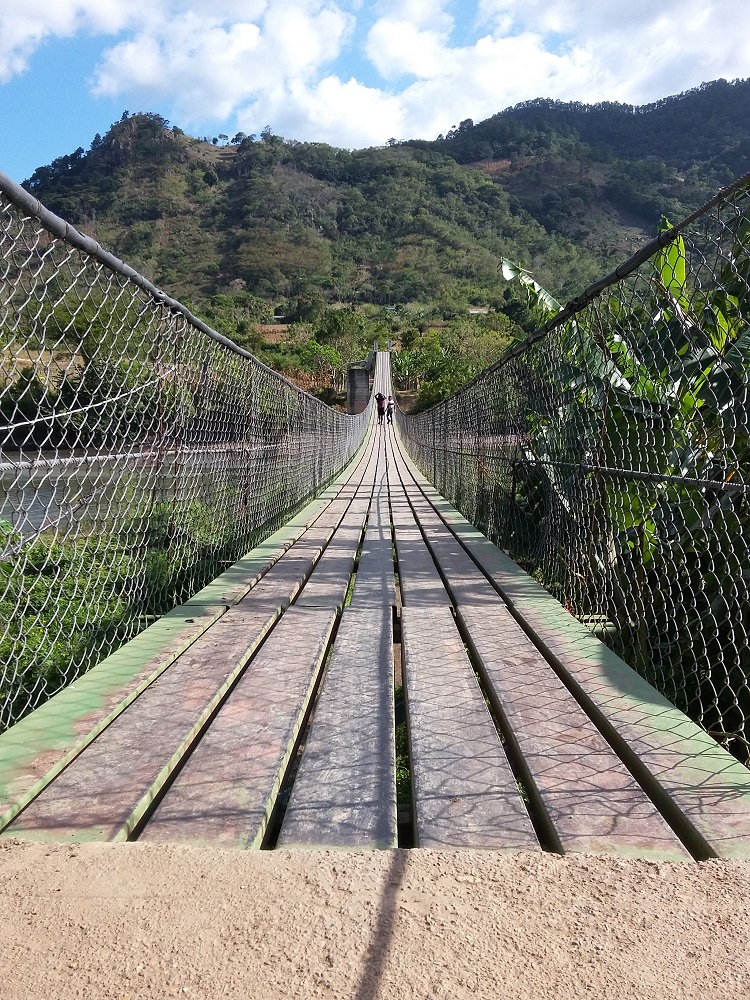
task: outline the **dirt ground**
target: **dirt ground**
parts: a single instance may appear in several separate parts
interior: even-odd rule
[[[134,1000],[142,998],[325,998],[431,1000],[474,998],[635,999],[742,998],[750,985],[747,933],[750,904],[750,862],[716,862],[674,864],[594,858],[464,852],[397,851],[377,853],[295,852],[243,853],[146,844],[49,846],[0,840],[0,996],[9,1000]]]

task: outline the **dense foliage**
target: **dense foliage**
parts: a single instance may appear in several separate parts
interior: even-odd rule
[[[725,742],[742,760],[750,759],[750,701],[746,681],[750,664],[744,633],[749,594],[745,562],[750,515],[743,489],[733,492],[725,485],[746,483],[750,474],[750,423],[747,405],[750,366],[749,225],[750,191],[737,200],[738,209],[711,281],[707,281],[700,254],[688,254],[682,236],[654,257],[637,288],[615,285],[596,305],[524,353],[483,390],[496,401],[526,386],[517,420],[525,435],[523,454],[514,465],[512,498],[498,484],[484,499],[484,527],[582,621],[606,623],[601,637],[673,702]],[[530,290],[541,299],[543,288]]]

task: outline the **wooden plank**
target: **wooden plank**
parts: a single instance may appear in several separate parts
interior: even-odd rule
[[[417,846],[436,848],[488,848],[513,851],[538,849],[538,842],[449,609],[438,605],[432,608],[406,607],[402,608],[402,631],[415,809]]]
[[[515,750],[527,770],[526,787],[543,808],[551,824],[554,840],[563,852],[592,853],[676,861],[692,859],[653,804],[569,692],[503,606],[459,606],[458,614],[484,672],[494,707],[507,724]]]
[[[76,756],[226,611],[225,605],[191,607],[179,607],[165,615],[147,629],[0,736],[0,830],[4,827]]]
[[[304,607],[342,607],[349,586],[369,504],[369,499],[354,499],[327,547],[320,558],[296,603]]]
[[[391,607],[348,608],[344,611],[300,767],[290,797],[278,847],[337,847],[379,849],[397,847],[395,771],[395,735],[392,617]]]
[[[124,839],[130,833],[170,775],[181,762],[277,618],[281,608],[262,603],[249,610],[241,606],[231,610],[168,669],[30,804],[6,830],[7,834],[40,840],[75,841]]]
[[[412,500],[433,554],[483,667],[498,714],[507,721],[518,759],[523,761],[530,791],[548,822],[549,839],[564,851],[685,860],[690,857],[659,812],[545,660],[510,615],[501,597],[415,486]],[[401,474],[413,483],[407,468]]]
[[[330,497],[310,502],[292,519],[181,606],[174,609],[0,736],[0,831],[23,808],[156,679],[183,651],[226,611],[253,590],[255,599],[264,597],[266,586],[258,586],[267,572],[295,543],[300,543],[288,560],[296,560],[300,586],[347,505],[341,503],[316,531],[310,530],[346,485],[353,482],[354,491],[373,453],[373,436],[329,489]],[[286,606],[300,587],[281,597],[280,604]]]
[[[450,600],[432,558],[413,515],[403,491],[393,489],[391,496],[394,540],[397,555],[400,586],[403,604],[409,607],[433,607],[437,605],[449,606]]]
[[[236,848],[259,848],[308,707],[322,665],[336,613],[334,609],[292,607],[288,610],[218,714],[205,736],[155,811],[139,839],[151,842],[176,842]]]
[[[372,501],[350,607],[385,606],[396,606],[396,599],[388,479],[384,447],[373,484]]]
[[[750,858],[750,772],[575,619],[555,599],[485,537],[431,487],[409,460],[405,460],[415,479],[451,529],[490,576],[507,603],[521,621],[606,738],[624,760],[696,857]]]

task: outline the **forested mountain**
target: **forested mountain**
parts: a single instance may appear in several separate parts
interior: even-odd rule
[[[124,115],[105,136],[35,172],[25,185],[48,206],[96,238],[175,295],[197,302],[217,293],[246,290],[286,313],[304,313],[306,303],[343,301],[394,304],[417,301],[450,307],[493,304],[504,292],[496,270],[500,255],[520,261],[560,298],[571,295],[655,233],[662,213],[677,220],[750,165],[750,81],[717,82],[643,108],[606,104],[592,106],[537,100],[512,108],[476,125],[467,119],[434,141],[389,142],[385,147],[351,151],[284,139],[264,130],[260,137],[240,135],[207,141],[190,137],[155,114]]]

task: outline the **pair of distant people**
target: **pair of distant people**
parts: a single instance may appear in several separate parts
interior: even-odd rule
[[[386,396],[379,391],[375,396],[379,424],[383,424],[383,417],[386,416],[387,422],[392,423],[395,406],[395,402],[392,395],[389,395],[386,400]]]

